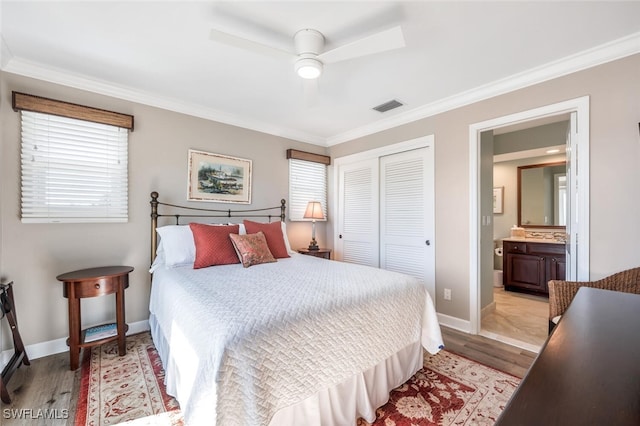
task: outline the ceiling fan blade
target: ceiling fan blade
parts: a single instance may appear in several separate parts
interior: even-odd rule
[[[284,57],[289,58],[296,56],[292,53],[272,46],[267,45],[251,40],[214,29],[212,29],[210,33],[210,39],[214,41],[234,47],[273,57],[280,58]]]
[[[324,63],[333,63],[363,56],[400,48],[405,47],[405,40],[401,26],[397,26],[390,29],[383,31],[374,34],[328,51],[321,54],[317,57]]]

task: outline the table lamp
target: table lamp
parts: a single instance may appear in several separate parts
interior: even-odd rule
[[[310,243],[307,250],[319,250],[319,246],[317,244],[315,236],[315,223],[316,219],[324,219],[321,203],[317,201],[310,201],[307,206],[306,210],[303,217],[305,219],[312,219],[312,238]]]

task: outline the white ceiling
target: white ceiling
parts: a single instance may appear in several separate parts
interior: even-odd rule
[[[604,62],[640,52],[640,2],[513,2],[343,1],[321,2],[297,1],[276,2],[146,1],[0,1],[1,64],[4,71],[50,81],[316,144],[331,145]],[[313,28],[325,34],[328,49],[399,24],[403,27],[407,47],[325,66],[314,99],[305,96],[301,79],[294,72],[293,63],[214,42],[208,37],[212,28],[290,49],[290,38],[298,29]],[[393,98],[406,105],[381,115],[371,108]]]

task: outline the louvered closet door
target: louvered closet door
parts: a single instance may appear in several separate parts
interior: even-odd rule
[[[339,207],[338,239],[336,243],[337,259],[347,262],[379,267],[378,243],[378,207],[379,203],[378,188],[378,159],[371,160],[367,160],[341,166],[339,170]]]
[[[434,248],[433,242],[434,222],[433,188],[434,184],[433,163],[433,147],[427,147],[387,156],[380,157],[380,267],[414,276],[426,283],[432,297],[435,297]]]

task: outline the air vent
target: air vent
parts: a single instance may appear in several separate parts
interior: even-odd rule
[[[388,111],[399,107],[404,105],[402,103],[396,100],[392,100],[375,107],[373,109],[379,112],[383,113]]]

